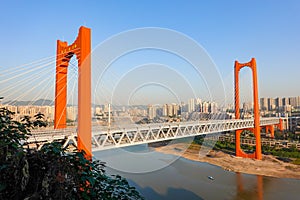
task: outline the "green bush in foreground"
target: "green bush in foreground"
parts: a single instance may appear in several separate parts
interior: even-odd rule
[[[0,199],[24,199],[28,200],[35,199],[126,199],[143,199],[134,187],[130,187],[127,180],[118,175],[112,176],[108,176],[105,172],[105,163],[98,161],[91,161],[85,158],[84,152],[75,151],[71,153],[65,151],[59,143],[51,143],[47,144],[40,150],[32,150],[23,148],[22,141],[26,140],[32,128],[46,125],[43,120],[43,115],[38,114],[33,121],[28,117],[25,117],[19,122],[12,120],[14,113],[4,108],[0,108]]]

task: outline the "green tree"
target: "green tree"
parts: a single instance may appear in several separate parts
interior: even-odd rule
[[[13,120],[14,113],[4,108],[0,108],[0,199],[99,199],[143,199],[136,189],[128,184],[127,180],[118,175],[110,176],[105,173],[105,163],[98,161],[92,161],[85,158],[85,153],[77,151],[72,152],[68,152],[58,143],[50,143],[43,146],[41,150],[25,149],[23,145],[29,135],[31,130],[36,127],[46,126],[42,114],[37,114],[33,120],[29,117],[24,117],[20,122]]]

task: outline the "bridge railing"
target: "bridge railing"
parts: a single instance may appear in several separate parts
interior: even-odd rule
[[[136,126],[128,126],[125,128],[114,128],[107,130],[101,130],[93,132],[92,142],[93,144],[94,150],[101,150],[113,148],[122,147],[138,144],[142,144],[173,139],[175,139],[193,136],[202,135],[220,132],[229,131],[248,128],[252,128],[254,124],[253,119],[232,119],[228,120],[220,120],[198,121],[194,121],[175,123],[155,124],[151,124]],[[261,126],[264,126],[279,123],[279,118],[261,118]]]
[[[107,127],[94,126],[92,130],[92,145],[94,150],[101,150],[148,143],[181,138],[214,133],[248,128],[252,128],[254,124],[253,119],[228,119],[224,120],[193,121],[170,123],[158,123],[138,125],[133,124],[121,127],[114,126],[109,128]],[[55,129],[33,130],[32,135],[27,141],[28,142],[63,140],[70,139],[74,141],[78,131],[74,128],[68,128],[66,129],[61,129],[53,130]],[[263,126],[275,124],[279,124],[279,118],[260,118],[260,125]]]

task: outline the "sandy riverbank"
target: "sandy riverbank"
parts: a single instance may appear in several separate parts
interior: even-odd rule
[[[283,178],[293,178],[300,179],[300,166],[284,162],[277,159],[273,156],[269,155],[263,155],[263,160],[258,160],[247,158],[241,158],[237,157],[218,151],[213,150],[209,152],[208,156],[199,156],[200,145],[193,145],[187,148],[189,144],[183,143],[178,143],[176,144],[172,144],[165,146],[159,147],[155,147],[155,150],[159,152],[168,154],[179,155],[185,158],[196,161],[205,162],[222,167],[224,169],[230,171],[252,174],[268,176]]]

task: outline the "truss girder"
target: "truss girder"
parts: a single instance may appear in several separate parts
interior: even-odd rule
[[[99,140],[93,147],[93,151],[97,151],[102,150],[136,145],[176,139],[194,136],[203,135],[221,132],[230,131],[241,129],[253,128],[254,124],[253,119],[232,119],[230,120],[216,120],[204,121],[182,122],[178,123],[158,124],[150,124],[124,128],[122,129],[110,129],[109,131],[105,130],[99,130],[93,133],[93,139],[97,140],[99,137],[99,135],[105,135],[111,138],[109,141],[105,140]],[[263,126],[279,123],[279,118],[261,118],[260,122],[262,127]]]
[[[232,119],[228,120],[220,120],[198,121],[193,121],[176,123],[158,124],[153,124],[129,126],[125,128],[113,128],[107,129],[104,127],[93,127],[92,144],[93,151],[96,151],[142,144],[176,139],[194,136],[203,135],[221,132],[237,130],[240,129],[253,128],[254,124],[253,119]],[[76,129],[69,128],[67,129],[63,129],[55,130],[51,129],[37,130],[32,131],[32,135],[27,139],[26,143],[44,143],[54,141],[63,141],[64,147],[67,147],[70,142],[76,143],[77,132]],[[261,126],[279,124],[279,118],[261,118],[260,123]]]

